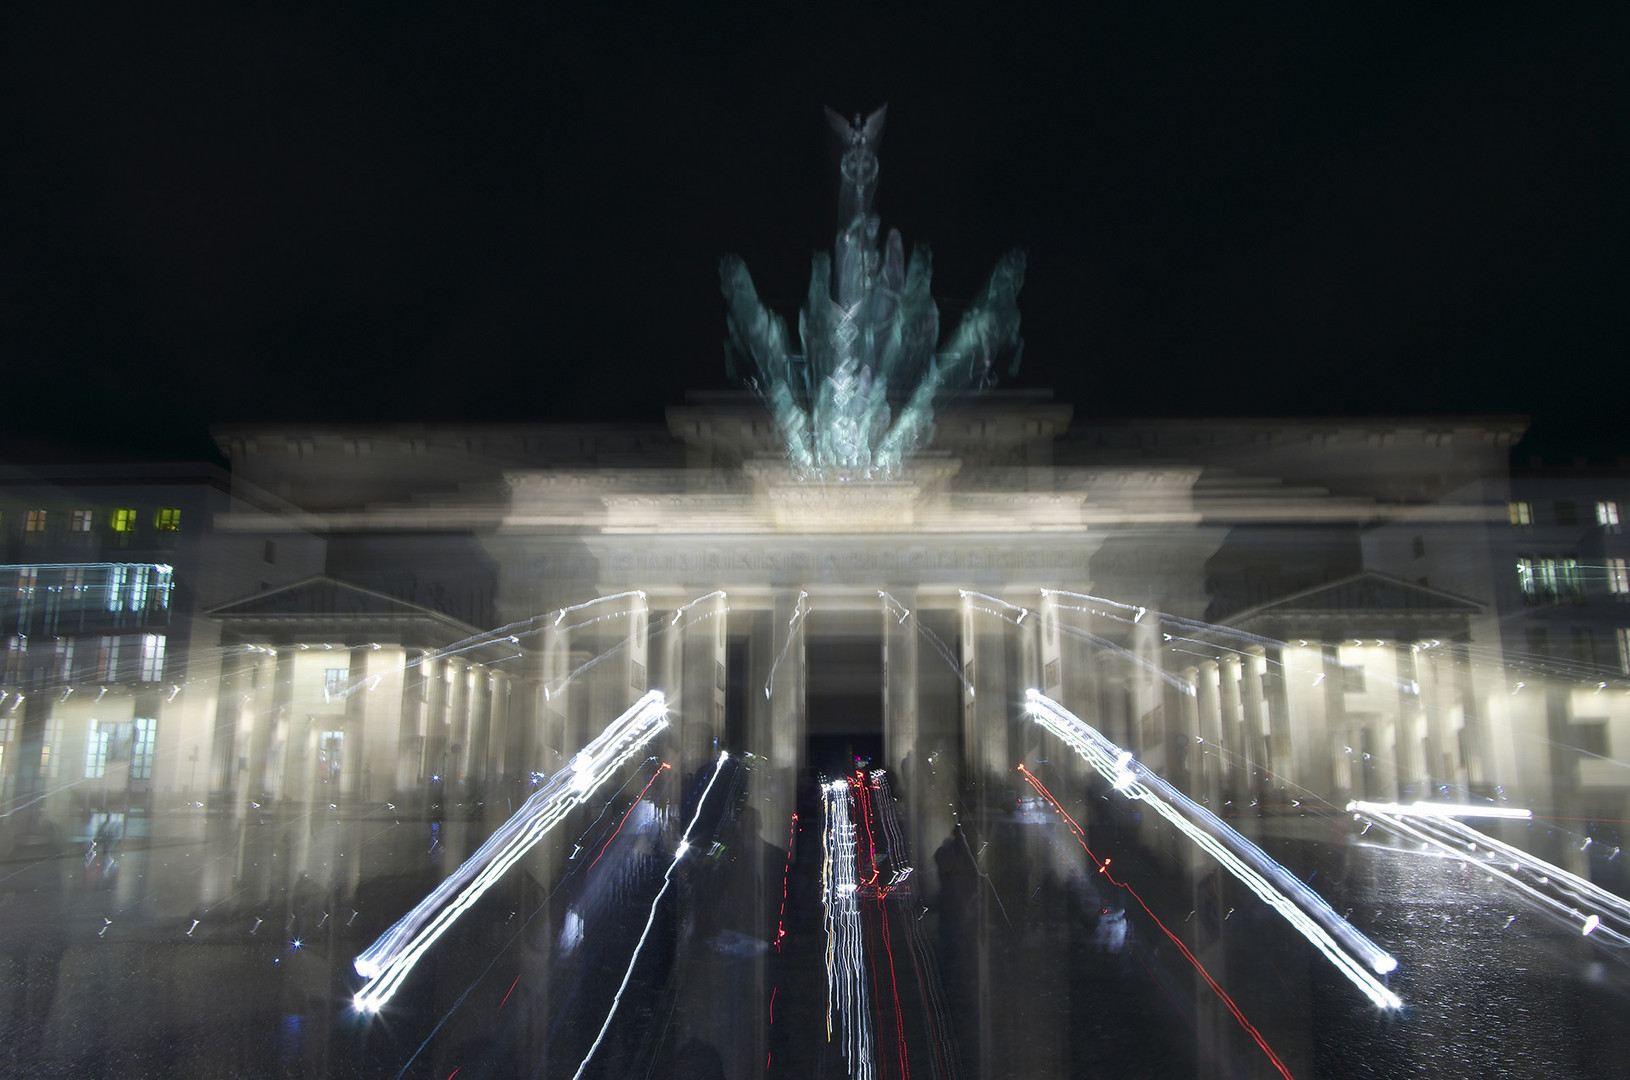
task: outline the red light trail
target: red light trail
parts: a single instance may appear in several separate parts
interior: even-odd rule
[[[1293,1080],[1288,1070],[1257,1029],[1181,940],[1170,931],[1129,884],[1115,879],[1109,872],[1109,859],[1100,860],[1086,844],[1083,830],[1068,814],[1040,781],[1021,763],[1016,767],[1026,781],[1047,801],[1064,820],[1089,857],[1112,883],[1123,889],[1136,900],[1139,905],[1175,946],[1179,949],[1244,1029],[1268,1057],[1278,1072],[1287,1080]]]

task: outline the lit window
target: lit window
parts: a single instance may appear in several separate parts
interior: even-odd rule
[[[341,780],[344,732],[329,729],[320,733],[317,760],[317,779],[322,782],[337,783]]]
[[[100,677],[110,682],[117,681],[119,673],[118,669],[119,665],[120,639],[116,636],[101,636],[99,644],[97,669]]]
[[[1508,505],[1508,517],[1510,525],[1519,526],[1532,525],[1532,508],[1530,503],[1525,501],[1510,501]]]
[[[77,598],[84,593],[86,576],[84,567],[70,567],[63,572],[62,587],[63,593]]]
[[[165,635],[147,634],[141,638],[140,681],[147,682],[157,682],[162,680],[166,642]]]
[[[348,668],[330,668],[325,670],[324,677],[324,691],[326,697],[342,693],[345,689],[349,673]]]
[[[85,777],[89,779],[101,778],[105,776],[112,734],[111,725],[103,725],[99,720],[91,720],[86,746]]]
[[[115,565],[110,568],[108,579],[106,607],[108,611],[116,612],[124,610],[125,595],[131,567],[124,565]]]
[[[32,533],[44,532],[46,520],[46,511],[42,509],[31,509],[26,512],[25,523],[25,532]]]
[[[1573,558],[1562,558],[1555,561],[1557,569],[1558,598],[1581,602],[1584,598],[1584,578],[1577,560]]]
[[[114,532],[127,533],[134,530],[136,522],[136,510],[131,507],[112,510],[110,517],[110,525]]]
[[[60,678],[66,681],[72,679],[75,653],[75,639],[66,637],[57,639],[57,658]]]
[[[92,531],[94,520],[94,511],[87,509],[77,509],[72,512],[70,531],[77,533],[87,533]]]
[[[37,584],[38,574],[38,569],[34,567],[25,567],[18,570],[16,591],[19,598],[25,598],[31,596]]]
[[[151,780],[152,776],[156,736],[156,719],[137,717],[134,721],[134,733],[130,774],[131,780]]]
[[[28,640],[26,635],[13,635],[9,637],[6,657],[5,678],[7,682],[14,683],[21,680],[25,664]]]
[[[1617,628],[1615,633],[1618,647],[1620,668],[1623,673],[1630,674],[1630,628]]]
[[[56,779],[58,774],[58,762],[61,756],[53,756],[52,750],[56,743],[56,738],[58,722],[55,717],[51,717],[46,720],[42,737],[40,760],[40,774],[48,779]]]
[[[179,508],[162,508],[156,512],[154,524],[156,529],[160,531],[178,531],[180,527],[181,512]]]
[[[1616,531],[1620,523],[1618,503],[1614,501],[1598,501],[1595,505],[1595,519],[1597,524],[1612,531]]]
[[[1611,593],[1623,596],[1630,593],[1630,573],[1627,569],[1626,560],[1622,558],[1607,558],[1606,563],[1608,586]]]
[[[1561,600],[1582,601],[1584,596],[1583,581],[1578,561],[1574,557],[1551,558],[1539,558],[1519,557],[1517,568],[1520,589],[1525,603],[1534,604]]]
[[[150,567],[143,565],[132,566],[129,577],[130,584],[128,608],[133,612],[140,612],[146,610]]]

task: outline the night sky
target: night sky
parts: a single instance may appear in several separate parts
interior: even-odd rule
[[[792,318],[806,288],[810,252],[832,243],[838,150],[820,112],[890,105],[877,207],[885,225],[934,248],[936,296],[966,302],[1005,247],[1029,249],[1021,387],[1051,387],[1083,416],[1512,412],[1536,418],[1528,451],[1630,455],[1630,272],[1626,4],[1554,4],[1149,6],[1042,21],[997,4],[934,6],[903,16],[821,5],[692,5],[682,14],[602,4],[519,13],[347,4],[321,14],[220,3],[153,14],[38,3],[0,17],[0,357],[8,434],[146,457],[209,454],[208,424],[233,420],[655,420],[688,389],[725,389],[719,255],[742,254],[764,295]]]

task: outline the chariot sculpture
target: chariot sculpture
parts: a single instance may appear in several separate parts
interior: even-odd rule
[[[849,122],[829,108],[826,116],[846,144],[840,166],[839,220],[833,253],[820,252],[814,257],[807,301],[799,315],[796,345],[783,319],[760,300],[744,261],[733,255],[722,259],[721,280],[728,311],[727,371],[759,395],[769,409],[794,472],[807,478],[839,481],[897,477],[906,459],[931,439],[935,401],[992,385],[1002,363],[1014,374],[1022,351],[1017,296],[1023,282],[1026,255],[1017,249],[1004,254],[952,333],[941,341],[939,308],[930,293],[931,255],[926,245],[917,244],[907,261],[899,232],[891,228],[879,246],[880,219],[870,211],[880,169],[876,151],[887,106]]]

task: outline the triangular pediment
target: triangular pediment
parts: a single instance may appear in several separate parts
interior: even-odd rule
[[[1483,607],[1474,601],[1455,594],[1374,572],[1364,572],[1274,600],[1239,613],[1226,620],[1234,625],[1267,617],[1366,614],[1453,616],[1471,616],[1479,613]]]
[[[318,576],[229,602],[211,609],[208,614],[218,618],[260,618],[284,616],[296,617],[419,616],[447,619],[442,613],[325,576]]]

